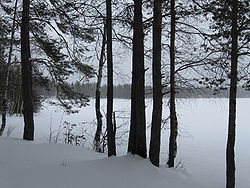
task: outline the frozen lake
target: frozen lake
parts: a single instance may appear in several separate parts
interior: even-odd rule
[[[177,101],[177,108],[179,124],[178,148],[178,152],[176,161],[179,168],[183,168],[190,174],[194,176],[199,180],[214,188],[225,187],[225,150],[227,134],[228,110],[228,99],[182,99]],[[37,142],[43,142],[54,141],[57,133],[61,133],[59,141],[63,143],[63,135],[64,131],[63,126],[63,121],[78,124],[74,129],[77,134],[84,134],[86,139],[82,144],[91,149],[95,130],[95,119],[94,100],[91,100],[89,106],[81,109],[80,113],[68,115],[61,109],[57,107],[45,104],[41,112],[35,115],[35,138]],[[250,149],[248,149],[250,128],[248,113],[250,105],[250,99],[237,99],[237,122],[236,155],[236,187],[245,188],[250,187]],[[117,132],[117,150],[119,155],[126,154],[127,142],[127,131],[129,126],[130,106],[130,101],[123,99],[115,99],[114,108],[116,112],[118,129]],[[5,133],[13,128],[13,130],[9,136],[22,138],[23,121],[21,117],[17,116],[11,116],[8,120],[8,126]],[[169,135],[168,124],[165,124],[162,133],[161,160],[162,165],[165,165],[168,157],[168,139]],[[149,99],[146,103],[147,123],[150,126],[152,105]],[[165,101],[164,118],[168,117],[168,109]],[[102,98],[102,107],[105,111],[105,100]],[[147,134],[150,135],[150,127]]]

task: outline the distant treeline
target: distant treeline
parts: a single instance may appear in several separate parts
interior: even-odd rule
[[[176,96],[178,98],[228,98],[229,96],[229,90],[227,89],[216,91],[210,88],[200,87],[196,88],[178,87],[176,93],[177,91]],[[71,88],[72,86],[76,92],[82,93],[92,98],[96,97],[95,96],[96,84],[94,83],[83,83],[77,82],[71,84]],[[114,98],[116,98],[129,99],[131,94],[131,84],[124,84],[122,85],[114,85]],[[35,87],[35,91],[39,94],[45,97],[45,98],[55,96],[56,94],[56,90],[53,86],[53,84],[49,84],[49,88],[48,86],[47,89],[43,87]],[[245,89],[241,87],[238,87],[238,92],[237,97],[240,98],[250,98],[250,91]],[[147,99],[152,97],[152,87],[150,86],[146,86],[146,95]],[[101,98],[106,98],[107,88],[106,84],[101,87]],[[169,88],[165,88],[163,91],[164,93],[164,97],[169,97]]]
[[[229,96],[229,89],[219,90],[221,91],[216,91],[210,88],[201,87],[197,88],[187,88],[183,87],[181,88],[177,88],[176,95],[177,98],[228,98]],[[78,82],[71,84],[77,92],[86,94],[87,96],[91,97],[95,97],[95,90],[96,86],[95,83],[88,83],[82,84]],[[129,99],[131,94],[131,84],[125,84],[121,85],[115,85],[114,88],[114,98],[120,98]],[[250,98],[250,91],[245,89],[241,87],[238,87],[238,93],[237,97],[240,98]],[[107,88],[106,84],[101,87],[101,96],[102,98],[106,98]],[[150,86],[146,86],[146,97],[148,98],[152,97],[152,87]],[[164,92],[164,97],[169,97],[169,88],[165,88],[163,92]]]
[[[70,85],[76,90],[74,91],[76,91],[80,93],[84,93],[86,95],[90,97],[95,97],[96,88],[96,84],[94,83],[88,83],[82,84],[78,82],[75,83]],[[126,99],[130,98],[131,85],[129,84],[125,84],[121,85],[114,85],[114,98],[122,98]],[[105,85],[104,84],[101,88],[101,98],[106,98],[107,90],[107,86]]]

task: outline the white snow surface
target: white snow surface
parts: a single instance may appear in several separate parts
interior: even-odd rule
[[[117,118],[117,153],[119,157],[105,160],[106,154],[102,155],[91,152],[93,143],[93,139],[96,127],[95,121],[94,100],[91,100],[89,106],[81,109],[80,113],[68,115],[59,108],[45,103],[41,112],[35,114],[35,143],[26,142],[21,140],[23,131],[23,118],[20,116],[8,116],[6,130],[3,136],[7,135],[8,130],[13,130],[10,136],[18,140],[0,138],[0,188],[12,188],[26,186],[26,181],[29,176],[39,183],[31,188],[35,188],[40,186],[46,188],[54,187],[63,188],[61,181],[65,187],[69,187],[73,188],[77,186],[86,187],[109,187],[108,182],[118,178],[118,185],[112,184],[115,187],[133,187],[140,188],[145,183],[153,187],[184,187],[189,186],[194,188],[208,186],[212,188],[220,188],[225,187],[225,153],[227,137],[228,115],[228,99],[204,99],[183,99],[177,101],[177,109],[179,125],[178,148],[176,161],[177,169],[171,170],[165,168],[168,157],[169,122],[162,131],[161,148],[161,168],[158,169],[152,166],[148,161],[132,156],[124,156],[127,152],[128,135],[130,111],[130,100],[118,99],[114,99],[114,108]],[[237,99],[236,155],[236,188],[250,188],[250,159],[249,138],[250,129],[249,122],[249,115],[250,99]],[[43,143],[48,143],[50,132],[51,134],[51,142],[54,142],[59,129],[60,134],[59,143],[64,142],[63,135],[63,122],[65,121],[79,125],[75,129],[76,133],[85,135],[86,139],[80,144],[85,147],[72,147],[74,146],[52,144],[46,145]],[[149,146],[150,136],[150,128],[152,109],[152,100],[146,101],[147,131],[147,143]],[[165,119],[169,114],[166,100],[164,103],[163,116]],[[102,98],[101,102],[103,112],[106,108],[106,100]],[[107,170],[115,173],[110,175],[103,167],[111,167]],[[143,172],[137,177],[134,172]],[[153,173],[152,178],[148,177],[147,173]],[[128,182],[119,179],[128,178]],[[161,180],[154,186],[155,180]],[[107,175],[110,180],[106,182]],[[102,122],[106,123],[104,117]],[[197,181],[202,182],[201,186]],[[102,168],[97,168],[99,164]],[[95,174],[92,179],[91,174]],[[96,166],[92,163],[96,162]],[[128,168],[130,164],[132,168]]]
[[[62,144],[37,144],[33,142],[25,141],[20,139],[0,138],[0,188],[76,188],[80,187],[93,188],[152,188],[200,188],[207,187],[196,181],[189,175],[184,172],[180,169],[171,169],[164,167],[158,168],[153,166],[147,159],[143,159],[137,156],[129,155],[107,158],[106,155],[93,152],[82,147]]]

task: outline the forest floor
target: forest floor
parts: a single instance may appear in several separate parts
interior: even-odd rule
[[[0,138],[0,188],[76,188],[80,187],[93,188],[165,188],[202,188],[208,187],[195,180],[192,176],[181,169],[171,169],[164,167],[157,168],[152,165],[148,159],[143,159],[137,156],[128,155],[117,157],[113,157],[107,158],[106,155],[97,153],[89,150],[83,147],[61,144],[41,144],[14,138]]]

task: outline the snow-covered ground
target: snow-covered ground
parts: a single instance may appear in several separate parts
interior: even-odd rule
[[[74,187],[78,186],[89,187],[171,187],[204,187],[219,188],[225,186],[225,150],[227,131],[227,123],[228,103],[227,99],[185,99],[178,101],[178,114],[180,134],[178,138],[178,153],[177,162],[178,166],[177,170],[170,170],[165,168],[168,152],[168,137],[169,131],[167,125],[163,131],[161,153],[161,162],[162,166],[159,170],[150,165],[149,161],[130,156],[121,156],[126,154],[127,140],[127,136],[126,132],[129,126],[129,100],[115,99],[115,107],[117,119],[117,124],[122,126],[117,131],[117,148],[119,157],[108,159],[103,155],[98,154],[91,152],[94,133],[95,129],[94,118],[95,120],[94,102],[92,99],[89,106],[82,109],[79,114],[68,115],[59,108],[45,104],[43,110],[39,113],[35,115],[35,134],[36,144],[29,143],[19,140],[7,139],[1,138],[0,143],[0,177],[1,187],[5,188],[28,187],[29,180],[26,180],[30,175],[33,183],[31,187]],[[250,128],[247,114],[250,104],[250,99],[238,99],[237,129],[236,150],[236,187],[243,188],[250,187],[250,151],[247,146],[249,142],[249,136]],[[79,147],[75,147],[67,145],[43,144],[50,141],[53,142],[59,134],[58,142],[63,142],[63,134],[65,131],[63,123],[65,121],[77,124],[74,130],[77,134],[84,134],[86,138],[81,144],[88,148],[89,150]],[[5,133],[14,128],[10,135],[11,137],[22,138],[23,121],[21,117],[13,116],[8,119],[8,126]],[[149,126],[151,117],[151,101],[147,101],[147,121]],[[167,107],[164,110],[164,117],[168,116]],[[102,100],[103,108],[105,111],[105,100]],[[148,139],[150,134],[150,129],[148,129]],[[113,178],[117,180],[112,183]],[[37,182],[39,186],[33,184]],[[156,185],[152,184],[158,181]]]
[[[62,144],[36,144],[16,139],[0,138],[0,147],[1,151],[0,160],[0,181],[1,188],[76,188],[80,187],[93,188],[126,188],[130,187],[143,188],[164,188],[168,187],[175,188],[179,188],[183,187],[190,188],[198,188],[207,187],[194,180],[193,178],[179,169],[169,169],[165,167],[157,168],[152,165],[148,160],[136,156],[128,155],[120,157],[114,157],[108,158],[103,154],[99,154],[81,147]]]

